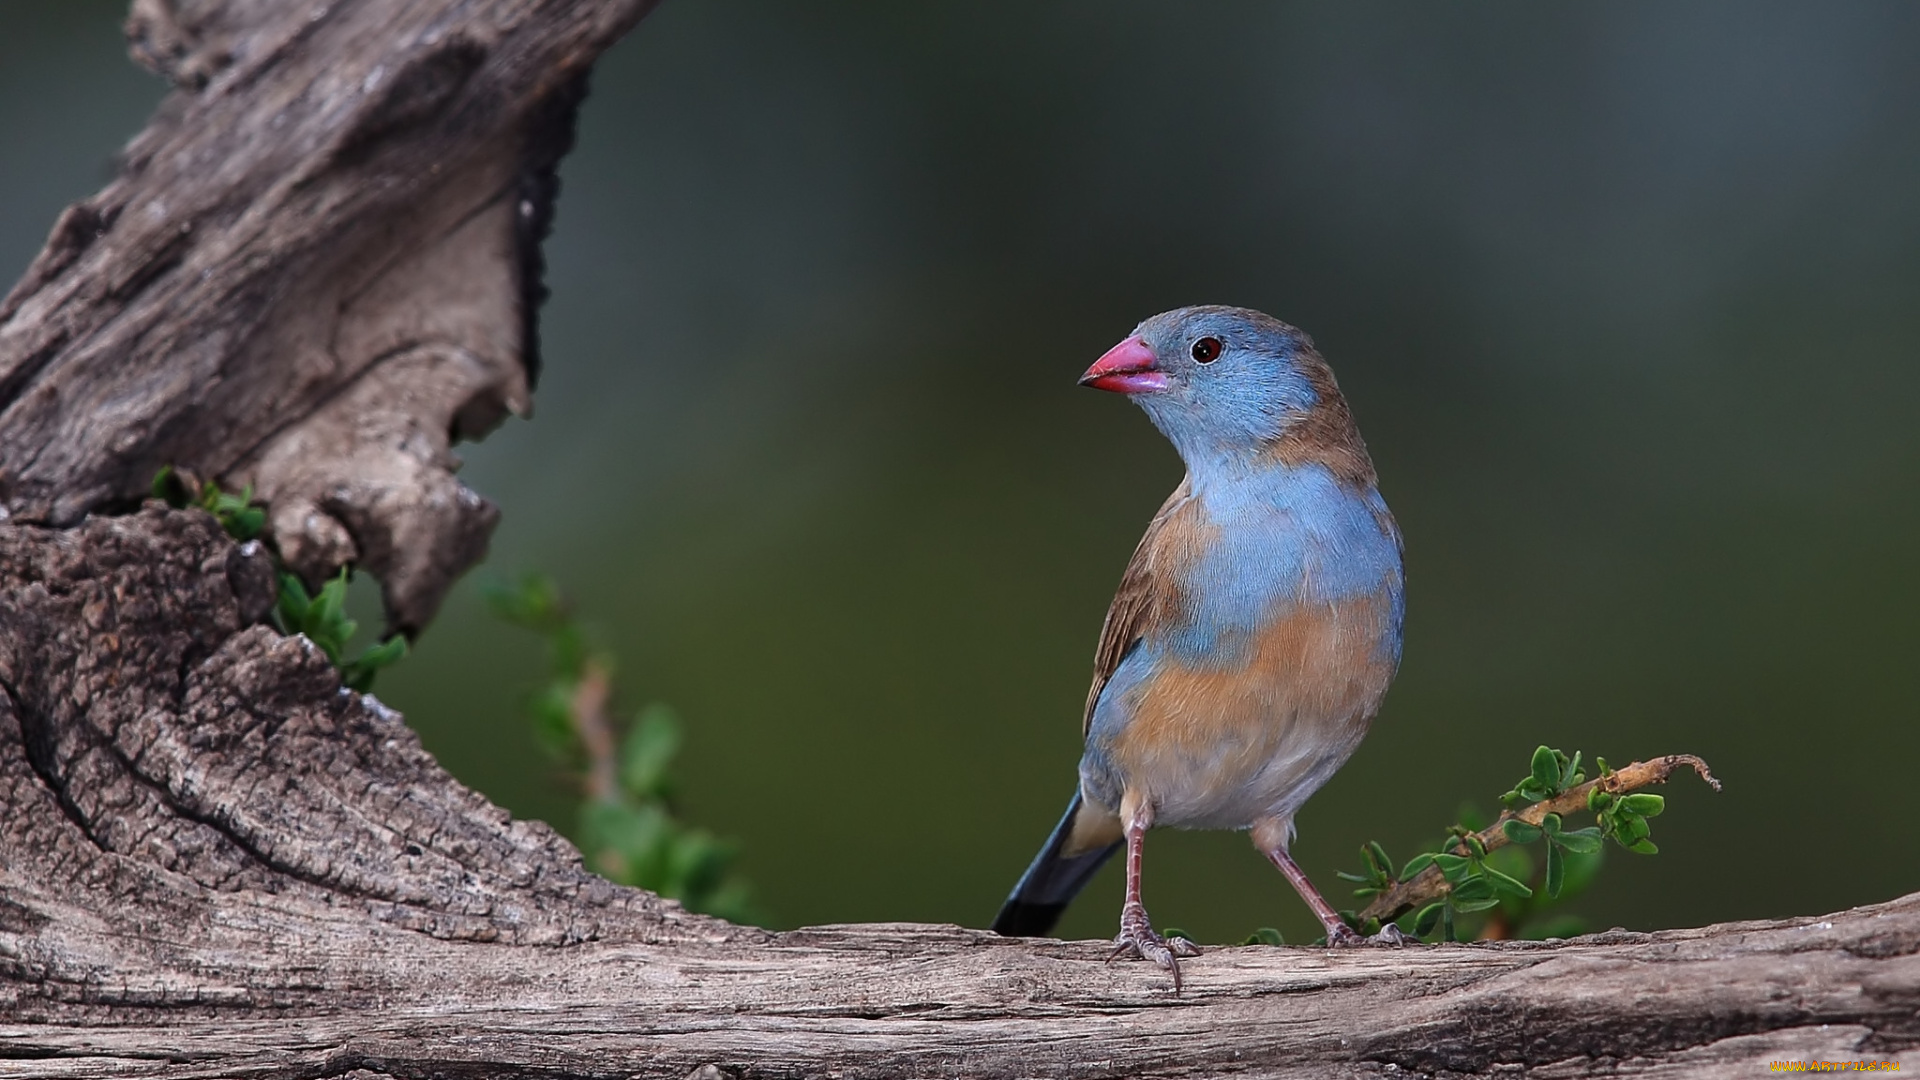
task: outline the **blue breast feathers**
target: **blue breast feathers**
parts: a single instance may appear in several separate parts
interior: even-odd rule
[[[1195,477],[1194,496],[1209,526],[1204,546],[1181,586],[1187,616],[1167,628],[1163,648],[1186,664],[1213,666],[1243,661],[1255,635],[1275,619],[1298,607],[1337,604],[1345,600],[1385,597],[1392,613],[1378,646],[1398,661],[1404,600],[1400,545],[1396,528],[1376,488],[1356,489],[1340,482],[1326,466],[1315,463],[1294,466],[1266,463],[1263,467],[1223,477]]]

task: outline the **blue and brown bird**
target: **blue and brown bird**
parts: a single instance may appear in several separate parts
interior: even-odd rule
[[[1128,395],[1178,450],[1188,472],[1148,526],[1121,578],[1101,633],[1084,718],[1078,789],[1063,817],[999,913],[992,928],[1007,935],[1043,935],[1105,860],[1124,843],[1127,852],[1125,896],[1115,954],[1150,959],[1180,979],[1178,960],[1199,950],[1183,938],[1164,938],[1153,929],[1141,898],[1142,839],[1150,827],[1244,830],[1308,903],[1332,946],[1363,943],[1316,890],[1289,853],[1296,812],[1354,752],[1379,707],[1400,660],[1404,605],[1401,535],[1376,485],[1374,468],[1329,366],[1302,332],[1257,310],[1201,305],[1154,315],[1097,360],[1080,380],[1083,385]],[[1400,941],[1391,926],[1377,941]]]

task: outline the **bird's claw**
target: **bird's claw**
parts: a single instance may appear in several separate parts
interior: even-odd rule
[[[1124,956],[1148,960],[1171,974],[1176,994],[1181,986],[1182,978],[1178,958],[1199,956],[1202,952],[1195,943],[1181,936],[1164,937],[1153,929],[1143,906],[1129,902],[1123,909],[1120,932],[1114,942],[1114,948],[1107,958],[1108,962]]]
[[[1395,923],[1387,923],[1374,935],[1364,936],[1342,922],[1329,929],[1327,936],[1327,947],[1334,948],[1376,946],[1398,947],[1411,944],[1418,944],[1417,940],[1403,933]]]

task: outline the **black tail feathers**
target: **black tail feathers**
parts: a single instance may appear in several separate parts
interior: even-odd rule
[[[1070,857],[1062,856],[1061,851],[1072,832],[1082,801],[1077,791],[1061,820],[1003,905],[991,926],[996,933],[1009,936],[1042,936],[1050,931],[1073,898],[1121,845],[1117,842],[1098,849]]]

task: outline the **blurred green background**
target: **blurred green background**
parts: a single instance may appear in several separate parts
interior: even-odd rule
[[[1600,926],[1652,927],[1836,909],[1920,889],[1911,789],[1920,745],[1920,508],[1920,8],[1910,4],[815,3],[670,0],[601,64],[558,210],[537,417],[468,450],[467,481],[506,510],[492,550],[409,659],[378,686],[454,773],[515,811],[571,827],[572,801],[535,752],[517,704],[542,667],[533,639],[488,617],[477,587],[533,569],[555,574],[618,656],[628,704],[669,700],[689,724],[681,775],[686,817],[739,840],[759,906],[776,925],[892,919],[985,923],[1069,796],[1093,640],[1120,567],[1180,468],[1137,409],[1073,386],[1082,368],[1147,314],[1193,301],[1254,305],[1308,329],[1340,372],[1406,536],[1411,598],[1404,669],[1369,742],[1302,815],[1298,855],[1330,892],[1370,836],[1404,858],[1472,797],[1489,807],[1542,740],[1624,761],[1671,750],[1703,753],[1728,785],[1674,784],[1653,859],[1618,853],[1581,908]],[[0,8],[0,277],[18,276],[62,205],[92,192],[165,88],[123,60],[117,2],[12,0]],[[1311,938],[1308,913],[1239,835],[1160,833],[1148,844],[1147,899],[1158,920],[1218,941],[1266,924]],[[1110,935],[1120,885],[1110,869],[1062,929]]]

